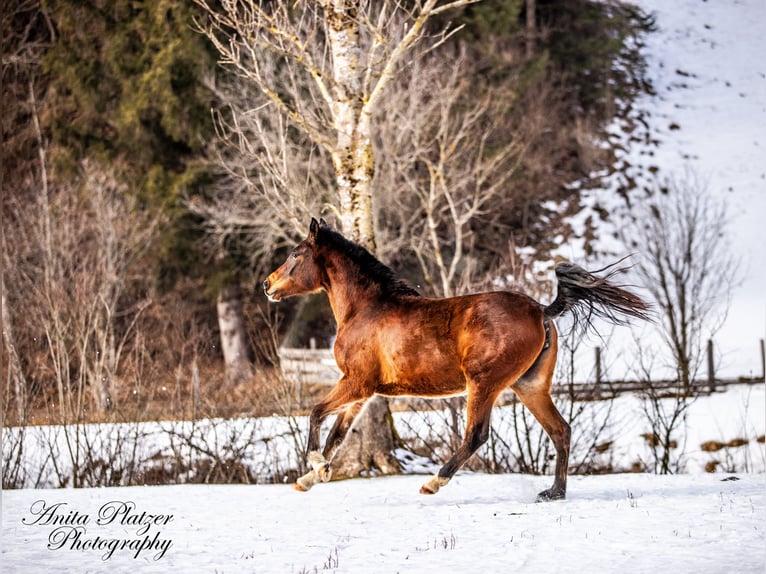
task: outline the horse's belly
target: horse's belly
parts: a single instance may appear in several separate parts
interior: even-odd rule
[[[443,371],[429,374],[419,373],[398,373],[394,376],[385,377],[377,386],[375,393],[386,396],[408,396],[431,397],[445,397],[463,394],[466,390],[465,380],[459,372],[451,373]]]
[[[375,391],[379,394],[394,396],[403,395],[427,397],[443,397],[465,393],[466,385],[465,378],[459,363],[459,359],[453,339],[445,337],[438,337],[436,333],[424,332],[419,325],[410,323],[395,324],[379,331],[378,342],[379,382]]]

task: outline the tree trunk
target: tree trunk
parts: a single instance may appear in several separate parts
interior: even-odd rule
[[[98,413],[104,414],[114,408],[114,379],[116,371],[117,359],[116,343],[114,332],[114,326],[111,321],[113,311],[104,311],[103,315],[94,317],[92,327],[92,340],[98,352],[90,359],[86,359],[86,377],[90,390],[93,405]]]
[[[218,296],[217,309],[222,352],[224,358],[226,383],[232,385],[247,380],[252,374],[252,368],[247,340],[240,288],[236,286],[230,286],[222,289]]]
[[[325,0],[323,4],[328,28],[328,36],[333,62],[333,118],[337,137],[333,158],[338,187],[342,233],[375,254],[376,249],[373,222],[372,195],[372,182],[374,170],[370,111],[363,106],[366,99],[363,90],[364,70],[359,60],[359,0]],[[392,416],[386,399],[374,396],[360,415],[336,455],[333,464],[333,475],[337,478],[347,478],[371,474],[393,474],[402,471],[392,452],[395,446]]]
[[[343,479],[375,475],[397,474],[401,472],[401,466],[393,454],[396,444],[392,417],[388,402],[384,397],[375,396],[369,400],[367,405],[347,435],[332,464],[334,479]]]
[[[371,184],[374,173],[370,111],[362,107],[366,99],[363,88],[364,69],[359,60],[359,0],[325,0],[325,10],[333,67],[333,101],[332,112],[337,139],[332,157],[337,180],[342,228],[347,237],[361,244],[374,254],[375,248],[372,207],[372,189]]]
[[[527,57],[531,57],[534,55],[536,36],[536,0],[526,0],[526,53]]]
[[[11,319],[7,305],[7,301],[5,293],[5,286],[1,277],[0,279],[0,313],[2,328],[2,340],[7,353],[8,361],[7,367],[9,387],[12,387],[12,392],[15,404],[16,418],[15,425],[21,425],[25,424],[27,409],[26,384],[22,368],[21,361],[16,348]]]

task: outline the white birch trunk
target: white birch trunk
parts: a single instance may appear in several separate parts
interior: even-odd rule
[[[333,157],[338,186],[341,225],[343,233],[353,240],[361,244],[374,253],[375,249],[372,209],[372,189],[371,184],[374,173],[372,152],[370,112],[362,107],[366,99],[363,90],[364,70],[360,61],[359,32],[359,0],[325,0],[324,4],[333,68],[332,111],[335,131],[337,136]]]
[[[338,187],[342,233],[375,254],[376,247],[373,224],[372,183],[374,172],[370,110],[364,107],[366,98],[363,92],[364,74],[359,55],[359,0],[325,0],[324,5],[333,64],[333,117],[337,140],[333,158]],[[392,418],[387,401],[381,397],[372,397],[338,451],[333,466],[336,478],[350,478],[374,471],[383,474],[399,473],[402,469],[392,453],[395,446]]]

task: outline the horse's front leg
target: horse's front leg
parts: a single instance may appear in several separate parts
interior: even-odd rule
[[[309,420],[309,433],[306,450],[306,459],[309,467],[309,471],[298,479],[293,486],[296,490],[304,492],[310,490],[313,486],[319,482],[327,482],[331,477],[331,470],[328,462],[320,450],[320,436],[321,426],[324,421],[333,411],[332,402],[328,402],[329,396],[313,408]]]
[[[310,468],[308,472],[297,480],[294,486],[296,490],[307,491],[319,482],[326,482],[330,480],[332,474],[330,463],[332,456],[342,442],[366,399],[358,395],[348,383],[345,377],[340,380],[327,397],[313,408],[310,417],[310,425],[307,446],[306,458]],[[336,412],[342,411],[345,407],[345,411],[339,415],[328,436],[324,451],[320,453],[320,437],[321,425],[328,416]]]

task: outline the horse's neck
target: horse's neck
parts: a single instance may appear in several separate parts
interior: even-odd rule
[[[356,314],[366,306],[374,299],[376,287],[372,284],[364,284],[360,281],[358,273],[350,264],[339,257],[331,268],[326,269],[329,280],[329,284],[326,288],[334,316],[339,327],[350,317]]]

